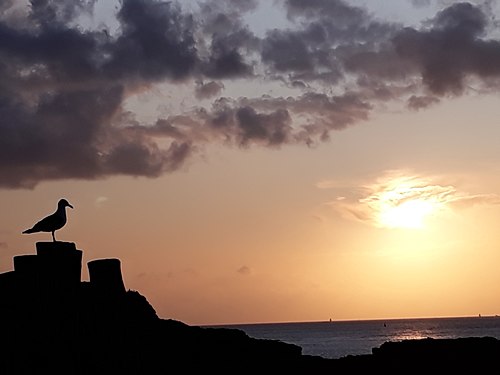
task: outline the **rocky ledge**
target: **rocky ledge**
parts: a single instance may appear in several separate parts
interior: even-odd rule
[[[88,263],[90,282],[80,281],[82,252],[73,243],[57,242],[37,242],[37,254],[22,255],[14,258],[14,270],[0,275],[0,316],[1,332],[0,373],[6,375],[29,374],[46,374],[85,375],[114,374],[229,373],[233,374],[250,372],[267,373],[339,374],[346,373],[479,373],[496,370],[500,361],[500,342],[494,338],[427,339],[385,343],[368,355],[348,356],[338,359],[328,359],[315,356],[303,355],[300,347],[275,340],[255,339],[236,329],[196,327],[177,321],[158,318],[154,309],[139,292],[124,289],[119,259],[98,259]]]

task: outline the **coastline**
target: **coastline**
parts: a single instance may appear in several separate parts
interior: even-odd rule
[[[278,340],[253,338],[238,328],[193,326],[171,319],[160,319],[146,298],[138,292],[125,289],[118,259],[101,259],[88,262],[90,282],[80,281],[82,252],[73,243],[55,242],[37,243],[37,254],[19,256],[14,259],[14,270],[0,275],[0,322],[3,328],[1,373],[7,375],[43,373],[74,375],[93,375],[106,374],[137,375],[175,372],[181,369],[183,373],[214,373],[265,372],[269,371],[312,374],[329,372],[334,373],[382,372],[387,373],[449,371],[480,371],[495,367],[500,360],[500,341],[492,337],[470,337],[466,338],[405,340],[398,342],[387,342],[373,349],[370,355],[349,355],[336,359],[304,354],[302,347]]]

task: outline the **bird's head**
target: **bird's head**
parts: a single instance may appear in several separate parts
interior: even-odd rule
[[[63,208],[68,207],[73,208],[73,206],[65,199],[61,199],[60,201],[59,199],[58,206],[59,208]]]

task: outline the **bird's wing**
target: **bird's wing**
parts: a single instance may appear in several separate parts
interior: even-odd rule
[[[57,215],[56,217],[55,213],[44,218],[39,221],[33,226],[31,230],[34,231],[42,231],[49,232],[54,230],[57,229],[57,225],[59,221]]]

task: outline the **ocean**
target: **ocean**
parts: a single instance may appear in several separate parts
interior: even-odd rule
[[[500,339],[500,316],[482,317],[472,317],[404,319],[379,320],[283,323],[228,325],[218,327],[234,328],[242,330],[248,335],[255,338],[273,339],[301,346],[303,354],[321,356],[327,358],[338,358],[351,355],[371,354],[374,347],[378,347],[386,341],[399,341],[407,339],[439,338],[480,337],[488,336]]]

